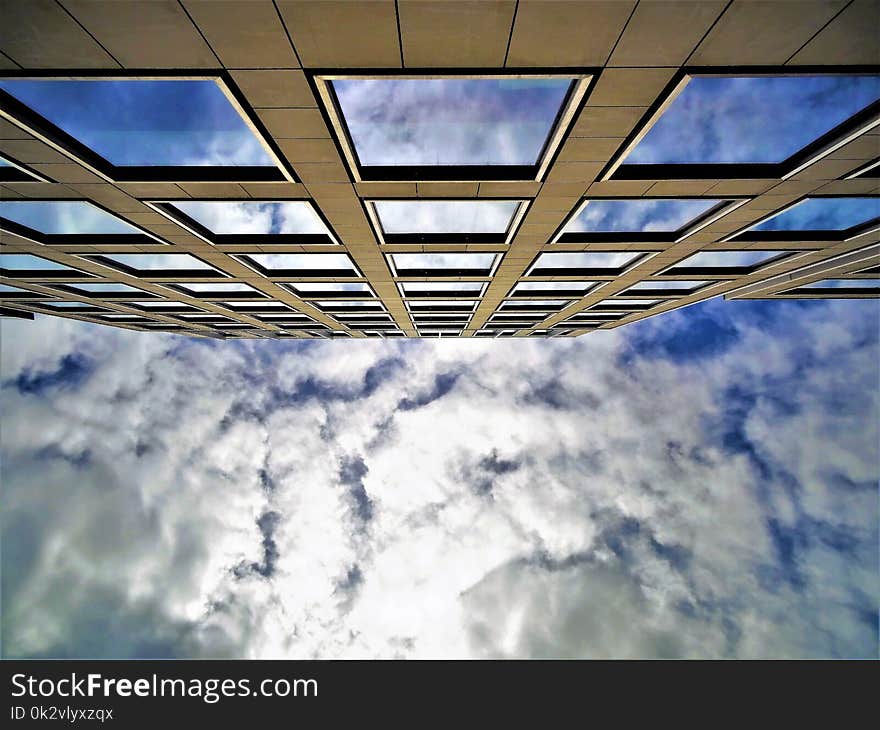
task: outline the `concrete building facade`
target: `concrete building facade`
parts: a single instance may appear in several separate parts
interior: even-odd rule
[[[880,72],[877,0],[767,1],[601,1],[502,0],[485,2],[220,0],[4,0],[0,7],[0,274],[0,314],[28,318],[38,313],[133,329],[207,337],[294,338],[461,336],[574,336],[609,329],[721,295],[728,299],[880,297],[880,223],[873,204],[880,194],[880,98],[770,161],[626,161],[698,78],[876,78]],[[210,81],[252,137],[266,165],[121,164],[31,104],[15,81]],[[363,82],[421,82],[483,80],[499,82],[492,88],[563,89],[535,158],[511,163],[422,162],[414,156],[393,164],[370,163],[370,121],[355,119],[342,89],[370,89]],[[585,211],[671,202],[692,204],[697,213],[661,230],[585,230],[577,223]],[[259,233],[212,226],[205,210],[248,210],[247,203],[312,221],[306,231]],[[780,228],[764,225],[800,205],[833,205],[835,200],[862,207],[864,215],[838,227]],[[123,227],[89,230],[34,227],[27,215],[42,203],[83,203],[89,207],[46,207],[54,215],[99,215]],[[474,228],[407,229],[423,211],[474,216]],[[489,231],[481,209],[506,218]]]

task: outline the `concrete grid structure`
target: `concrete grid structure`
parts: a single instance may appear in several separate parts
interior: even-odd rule
[[[5,93],[0,98],[0,192],[3,200],[86,200],[138,228],[132,235],[41,234],[2,219],[2,254],[30,254],[69,268],[1,271],[0,314],[31,318],[35,312],[134,329],[212,337],[571,336],[619,326],[720,295],[730,299],[876,296],[880,267],[878,220],[840,231],[750,232],[749,227],[807,197],[880,195],[880,103],[876,102],[780,164],[621,165],[690,77],[723,75],[880,74],[880,48],[876,35],[880,6],[875,0],[648,2],[568,2],[500,0],[496,2],[196,0],[4,0],[0,6],[0,78],[214,78],[277,165],[270,168],[115,167]],[[340,110],[327,86],[330,78],[560,76],[574,79],[537,166],[509,167],[367,169],[359,165]],[[375,201],[517,200],[516,214],[503,236],[383,234]],[[248,237],[211,232],[178,212],[174,202],[195,201],[308,201],[330,232],[327,236]],[[711,211],[669,234],[565,234],[564,227],[588,199],[719,199]],[[269,253],[341,253],[349,255],[353,270],[264,270],[249,256]],[[492,261],[482,270],[404,268],[393,264],[392,253],[493,253]],[[541,253],[633,252],[627,264],[607,270],[534,266]],[[101,257],[128,253],[190,254],[210,269],[137,271]],[[675,267],[700,251],[778,251],[780,255],[754,267]],[[141,291],[82,291],[77,284],[122,283]],[[212,291],[210,284],[247,284],[253,292]],[[828,279],[866,282],[841,290],[822,288]],[[362,292],[339,291],[340,282],[365,284]],[[675,288],[672,282],[698,279],[700,286]],[[475,293],[454,288],[469,281],[481,285]],[[435,282],[431,293],[404,285]]]

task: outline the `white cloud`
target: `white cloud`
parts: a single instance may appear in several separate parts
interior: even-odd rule
[[[329,232],[311,205],[304,201],[269,202],[265,201],[176,201],[173,205],[215,234],[318,234]]]
[[[658,358],[665,337],[692,314],[668,315],[625,330],[572,340],[489,340],[203,343],[159,335],[130,333],[49,319],[2,324],[4,533],[3,654],[297,657],[594,656],[875,656],[877,576],[878,377],[876,304],[837,303],[803,310],[783,304],[769,320],[743,316],[733,321],[739,340],[713,357]]]
[[[513,216],[520,205],[519,201],[478,201],[456,200],[454,201],[376,201],[374,204],[384,231],[391,234],[403,233],[505,233]]]

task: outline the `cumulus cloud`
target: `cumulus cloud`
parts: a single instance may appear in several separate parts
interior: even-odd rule
[[[581,339],[521,340],[203,342],[162,335],[133,333],[46,318],[2,324],[3,652],[5,656],[486,657],[690,657],[877,656],[878,581],[878,308],[876,302],[713,303]]]

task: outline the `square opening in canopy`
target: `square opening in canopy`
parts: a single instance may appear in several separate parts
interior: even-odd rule
[[[214,243],[225,244],[252,241],[254,236],[260,237],[260,243],[332,244],[337,242],[311,202],[305,201],[259,201],[217,200],[203,201],[197,200],[179,201],[157,204],[174,218]]]
[[[266,140],[262,139],[225,82],[217,78],[141,78],[120,77],[116,78],[0,78],[0,106],[28,128],[53,139],[78,158],[116,180],[146,178],[191,179],[231,179],[229,174],[214,175],[210,168],[237,169],[232,176],[245,180],[290,180],[278,166],[278,160]],[[194,169],[201,171],[189,176],[181,171]]]
[[[880,223],[880,197],[816,197],[805,199],[758,223],[736,237],[740,239],[777,240],[797,239],[806,237],[823,238],[841,238]]]
[[[46,244],[68,244],[80,242],[162,245],[162,241],[150,233],[135,226],[90,202],[73,200],[0,200],[0,229]]]
[[[666,275],[718,275],[727,276],[748,274],[771,262],[790,255],[790,251],[764,250],[731,250],[727,251],[703,251],[688,257],[662,272]]]
[[[554,252],[544,253],[539,256],[528,272],[528,276],[574,276],[597,275],[617,275],[630,265],[643,256],[644,252],[628,252]]]
[[[558,242],[590,242],[604,240],[674,241],[680,233],[700,221],[726,201],[706,198],[679,199],[663,198],[641,198],[637,199],[597,199],[585,201],[579,211],[566,225],[558,238]]]
[[[346,254],[308,253],[297,253],[293,254],[253,254],[239,257],[250,264],[260,272],[268,276],[338,277],[356,277],[360,275],[350,257]]]
[[[683,77],[669,104],[660,106],[662,111],[648,122],[648,126],[628,149],[612,177],[625,179],[680,178],[778,178],[799,165],[832,136],[858,129],[876,109],[880,95],[880,76],[875,74],[723,75],[696,74]]]
[[[495,74],[444,76],[375,74],[371,75],[316,76],[320,94],[331,117],[346,156],[358,180],[457,180],[480,179],[539,180],[544,164],[558,147],[564,127],[571,121],[566,111],[573,108],[586,91],[590,76],[570,74],[499,75]]]
[[[492,201],[472,200],[388,200],[372,202],[385,243],[506,243],[523,202],[516,200]]]
[[[36,278],[46,277],[85,276],[89,275],[60,263],[38,256],[27,254],[1,254],[0,259],[0,273],[11,278],[27,277]]]
[[[465,253],[405,253],[389,255],[397,276],[487,276],[491,275],[497,254]]]

